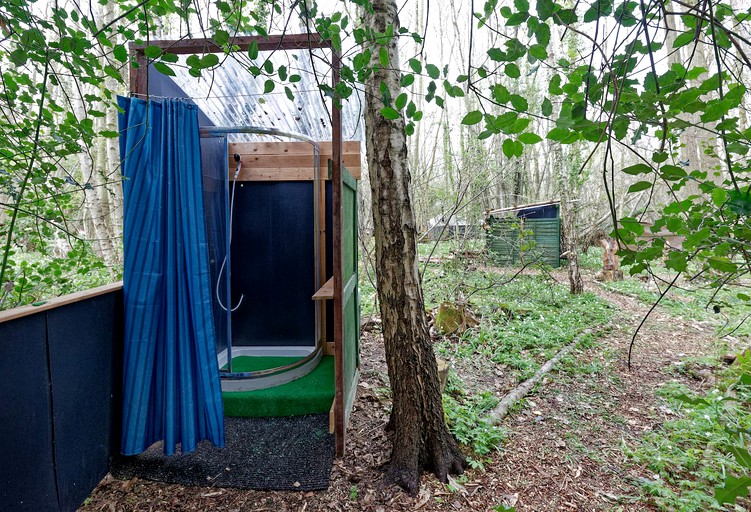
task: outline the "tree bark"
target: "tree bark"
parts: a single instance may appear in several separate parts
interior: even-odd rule
[[[569,285],[570,283],[570,293],[575,296],[583,293],[583,281],[581,277],[578,259],[578,248],[576,228],[576,206],[570,198],[568,186],[562,194],[561,203],[561,215],[563,224],[564,232],[563,240],[564,244],[564,250],[567,254]]]
[[[397,38],[370,40],[374,71],[365,84],[366,107],[365,112],[366,143],[372,198],[376,260],[377,281],[389,378],[392,390],[393,404],[389,426],[392,430],[393,451],[386,478],[414,495],[418,492],[420,471],[424,469],[432,470],[445,483],[449,473],[461,473],[466,461],[445,422],[436,362],[428,330],[418,269],[415,222],[410,197],[407,147],[404,118],[388,120],[379,112],[383,107],[382,83],[394,100],[399,93],[399,70]],[[375,34],[385,34],[390,24],[398,34],[397,7],[392,0],[372,2],[372,10],[364,10],[363,21]],[[383,68],[378,61],[381,46],[388,51],[389,66]]]

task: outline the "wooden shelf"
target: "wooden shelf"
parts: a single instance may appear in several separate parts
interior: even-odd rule
[[[334,295],[333,284],[333,278],[332,276],[312,297],[313,300],[322,300],[333,299]]]

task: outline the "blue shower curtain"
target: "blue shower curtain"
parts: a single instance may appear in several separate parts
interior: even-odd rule
[[[201,185],[200,153],[197,111],[196,106],[177,100],[150,101],[119,97],[118,102],[123,111],[119,119],[124,198],[124,286],[125,320],[122,454],[127,455],[141,453],[156,441],[164,440],[164,452],[172,455],[178,442],[182,452],[193,451],[200,440],[207,439],[219,447],[224,445],[223,411],[219,373],[215,351],[210,278]]]

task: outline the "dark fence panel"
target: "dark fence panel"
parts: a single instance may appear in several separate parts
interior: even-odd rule
[[[120,427],[123,314],[121,288],[112,286],[88,296],[81,294],[73,300],[61,298],[12,318],[14,311],[0,313],[0,465],[0,511],[74,511],[109,470],[110,457],[118,450]]]
[[[47,354],[45,314],[41,314],[13,320],[0,325],[0,510],[9,512],[58,510],[57,493],[55,480],[50,387]]]
[[[108,471],[110,458],[119,445],[120,419],[119,389],[121,384],[122,324],[122,302],[120,294],[109,294],[48,311],[47,315],[53,403],[56,470],[60,510],[75,510]]]

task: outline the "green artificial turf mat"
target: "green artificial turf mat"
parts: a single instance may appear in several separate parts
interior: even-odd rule
[[[284,357],[280,356],[278,357],[262,356],[258,357],[254,356],[237,356],[232,359],[233,365],[232,372],[251,372],[270,369],[284,366],[292,364],[304,358],[301,357]],[[226,364],[222,369],[226,370]]]
[[[295,416],[311,414],[328,413],[333,402],[335,390],[334,379],[334,356],[324,356],[317,367],[313,371],[301,378],[280,386],[252,391],[232,392],[222,392],[225,416],[236,417],[266,417]]]

